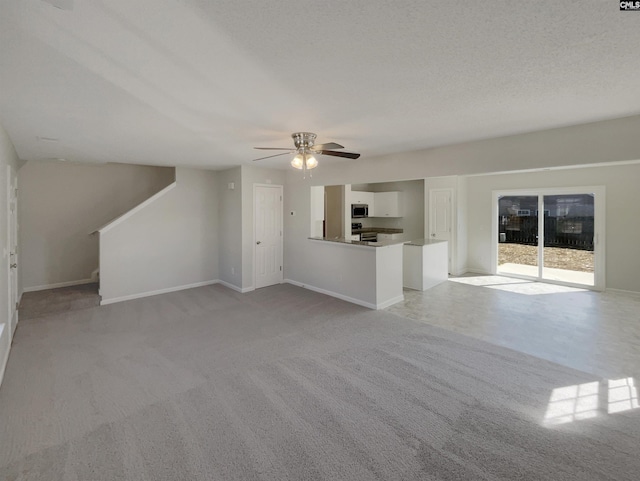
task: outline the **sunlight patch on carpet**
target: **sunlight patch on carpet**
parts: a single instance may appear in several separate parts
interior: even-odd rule
[[[621,378],[623,379],[607,380],[602,383],[603,390],[599,381],[555,388],[551,393],[544,419],[544,425],[555,425],[593,418],[601,414],[613,414],[639,408],[637,389],[633,378]]]
[[[637,389],[633,378],[625,378],[621,379],[608,381],[608,401],[607,412],[611,414],[640,408]]]
[[[561,424],[596,417],[598,413],[599,402],[598,398],[599,394],[599,382],[592,382],[581,384],[556,388],[552,391],[545,416],[545,424]]]

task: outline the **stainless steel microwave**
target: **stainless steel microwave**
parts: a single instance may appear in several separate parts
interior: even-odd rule
[[[351,209],[351,217],[354,218],[364,218],[368,217],[368,205],[366,204],[352,204]]]

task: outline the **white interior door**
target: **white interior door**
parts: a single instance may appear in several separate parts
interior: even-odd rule
[[[453,215],[452,204],[452,189],[429,189],[429,238],[436,240],[446,240],[449,244],[448,264],[449,272],[452,272],[452,256],[451,254],[453,246],[451,245],[453,233],[452,232]]]
[[[18,260],[18,228],[17,213],[18,209],[17,200],[17,178],[10,165],[7,169],[7,178],[8,234],[7,244],[9,249],[8,298],[8,317],[11,329],[10,333],[13,334],[17,325],[18,319],[17,307],[18,299],[18,276],[17,272]]]
[[[254,258],[255,288],[260,288],[280,283],[283,279],[282,263],[283,251],[282,223],[283,217],[282,186],[270,185],[256,185],[254,187],[254,218],[255,226],[254,230],[255,252]]]

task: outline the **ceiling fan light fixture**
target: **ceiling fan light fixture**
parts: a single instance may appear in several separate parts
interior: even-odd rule
[[[314,156],[312,155],[308,155],[306,159],[306,168],[308,169],[312,169],[318,166],[318,162]]]
[[[318,161],[314,155],[323,155],[356,159],[361,155],[357,153],[338,151],[333,149],[343,149],[343,146],[334,142],[331,142],[315,145],[316,134],[309,132],[297,132],[292,134],[295,148],[255,147],[255,149],[264,150],[284,150],[285,152],[252,160],[257,161],[294,153],[296,154],[290,163],[293,168],[304,171],[313,169],[318,166]]]
[[[312,169],[318,166],[318,162],[316,158],[312,155],[308,154],[297,154],[291,162],[291,166],[297,169],[302,170],[306,163],[306,169]],[[306,162],[304,161],[306,157]]]
[[[291,166],[297,169],[301,170],[303,167],[303,159],[301,154],[297,154],[293,159],[291,162]]]

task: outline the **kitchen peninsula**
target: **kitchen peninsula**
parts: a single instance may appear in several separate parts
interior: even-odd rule
[[[403,283],[404,287],[416,290],[426,290],[448,279],[448,242],[443,240],[423,239],[406,242],[403,246]]]
[[[404,299],[403,290],[402,255],[403,257],[402,241],[363,242],[352,240],[315,237],[308,239],[309,251],[315,266],[312,285],[303,286],[353,303],[374,309],[383,309]]]
[[[424,182],[419,180],[386,183],[325,186],[311,186],[310,235],[295,256],[304,256],[308,268],[300,280],[286,279],[291,283],[373,309],[383,309],[404,299],[403,287],[423,290],[447,277],[447,241],[440,245],[421,240],[419,245],[412,245],[409,251],[402,245],[413,239],[419,239],[425,236],[425,213]],[[410,256],[414,260],[405,264],[404,255]],[[434,256],[439,257],[432,262],[424,261]],[[405,270],[411,274],[405,279],[403,275]]]

